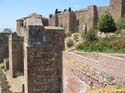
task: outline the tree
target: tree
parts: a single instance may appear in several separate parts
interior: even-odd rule
[[[116,25],[112,17],[109,13],[105,13],[105,14],[101,16],[97,24],[98,29],[102,32],[106,33],[115,32],[117,29]]]
[[[64,12],[68,10],[64,9]]]
[[[85,36],[85,40],[89,42],[92,42],[97,40],[96,30],[94,29],[90,29],[90,30],[86,32]]]
[[[55,12],[55,14],[58,14],[58,9],[56,9]]]
[[[12,33],[12,30],[9,28],[5,28],[3,31],[3,33]]]
[[[70,13],[72,10],[70,6],[68,10]]]

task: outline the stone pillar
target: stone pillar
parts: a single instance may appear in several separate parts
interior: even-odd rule
[[[12,78],[17,76],[18,73],[23,73],[23,69],[24,71],[23,66],[23,38],[19,37],[18,37],[16,33],[14,33],[10,35],[9,40],[9,68]]]
[[[97,9],[97,8],[94,4],[93,6],[89,6],[88,9],[88,11],[87,16],[88,14],[87,23],[87,30],[92,29],[90,28],[95,28],[97,23],[98,18]]]
[[[25,93],[62,93],[63,89],[62,74],[62,49],[63,49],[60,42],[60,33],[64,32],[64,30],[63,29],[53,28],[49,27],[44,29],[42,26],[30,26],[27,28],[27,32],[24,43],[24,63],[24,69],[25,87]]]

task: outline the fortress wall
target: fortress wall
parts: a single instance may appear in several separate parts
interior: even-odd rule
[[[109,12],[110,14],[109,6],[105,6],[101,7],[98,7],[97,9],[98,13],[98,17],[99,17],[107,12]]]
[[[97,7],[94,5],[93,6],[89,6],[88,8],[87,17],[88,15],[87,22],[87,30],[92,29],[90,28],[95,28],[97,23],[98,17]]]
[[[81,31],[79,32],[83,31],[83,25],[87,25],[87,19],[88,15],[87,14],[88,10],[86,8],[85,10],[75,11],[76,19],[76,23],[78,27],[78,31]]]
[[[55,26],[56,25],[55,20],[56,20],[55,16],[52,16],[52,18],[49,18],[48,22],[49,26]]]
[[[66,11],[67,12],[59,13],[58,16],[58,26],[60,27],[64,27],[66,32],[69,32],[70,30],[70,12]]]
[[[77,30],[73,27],[77,26],[75,25],[76,21],[75,20],[75,16],[74,12],[65,11],[65,12],[60,13],[53,16],[51,16],[53,17],[49,19],[49,26],[56,26],[65,28],[66,33],[65,31],[66,34],[68,32],[71,31],[75,32]]]
[[[9,55],[8,50],[8,38],[10,34],[11,33],[0,33],[0,63],[4,61],[3,60],[4,58],[8,58],[8,53]]]
[[[11,77],[15,77],[18,75],[16,74],[23,73],[24,69],[23,68],[23,63],[24,65],[23,61],[24,63],[23,59],[23,55],[24,57],[23,52],[23,38],[18,37],[14,32],[9,38],[9,64],[11,75]]]
[[[42,93],[42,92],[46,93],[50,92],[51,93],[62,93],[63,86],[62,77],[62,47],[61,42],[65,42],[63,41],[59,41],[62,39],[60,35],[64,33],[64,29],[56,27],[45,27],[45,28],[41,26],[29,26],[27,29],[27,39],[24,40],[26,40],[24,43],[24,63],[24,69],[25,87],[25,93]],[[35,31],[34,32],[34,33],[31,32]]]

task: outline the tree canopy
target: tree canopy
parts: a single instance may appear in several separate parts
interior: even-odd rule
[[[109,13],[105,13],[105,14],[101,16],[97,24],[98,29],[102,32],[106,33],[115,32],[117,29],[116,25],[112,17]]]

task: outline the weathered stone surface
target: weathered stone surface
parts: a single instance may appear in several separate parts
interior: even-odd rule
[[[8,58],[8,53],[9,55],[8,50],[8,40],[10,33],[0,33],[0,63],[4,61],[3,60],[4,58]]]
[[[58,29],[50,29],[52,28],[45,29],[40,26],[29,26],[29,31],[27,39],[25,39],[25,43],[27,43],[24,47],[25,51],[24,66],[24,76],[26,81],[25,84],[25,92],[28,93],[42,93],[40,92],[47,93],[61,93],[62,91],[62,47],[60,41],[60,34],[58,34],[64,30],[59,31]]]
[[[24,65],[23,60],[23,38],[22,38],[16,35],[18,34],[14,33],[10,35],[9,40],[9,66],[10,70],[9,68],[12,77],[16,77],[18,73],[23,73],[23,63]]]

